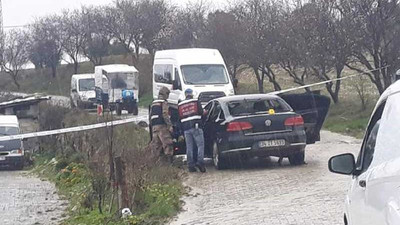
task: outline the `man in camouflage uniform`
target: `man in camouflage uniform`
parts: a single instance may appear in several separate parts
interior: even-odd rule
[[[171,134],[173,130],[172,124],[169,115],[169,109],[167,101],[170,92],[168,88],[162,87],[159,92],[158,99],[153,101],[150,110],[150,121],[152,129],[152,140],[151,144],[153,152],[156,154],[161,154],[163,149],[164,156],[167,161],[172,162],[173,158],[173,143]]]

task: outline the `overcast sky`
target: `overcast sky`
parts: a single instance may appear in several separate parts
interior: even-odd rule
[[[60,12],[64,9],[70,9],[79,8],[83,5],[99,5],[112,4],[114,0],[1,0],[3,5],[3,22],[5,27],[25,25],[31,22],[36,18],[50,14]],[[168,0],[173,3],[178,4],[184,4],[190,0]],[[222,4],[227,0],[208,0],[211,2],[219,2],[218,6]]]

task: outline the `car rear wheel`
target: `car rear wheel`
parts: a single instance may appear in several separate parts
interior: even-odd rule
[[[226,161],[222,156],[221,158],[220,152],[218,146],[218,145],[215,141],[213,144],[213,161],[214,165],[217,170],[225,169],[227,166]]]
[[[300,152],[289,156],[289,161],[291,165],[299,165],[304,164],[305,156],[305,152],[303,151],[304,152]]]

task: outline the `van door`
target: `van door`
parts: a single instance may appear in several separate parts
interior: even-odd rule
[[[400,93],[396,93],[388,97],[380,122],[378,134],[376,140],[376,144],[368,175],[365,181],[366,188],[365,193],[366,214],[364,218],[369,218],[362,224],[399,224],[400,218],[400,144],[399,140],[400,136],[400,117]]]
[[[173,104],[178,104],[179,100],[183,90],[182,89],[182,84],[181,77],[179,73],[179,71],[177,67],[174,68],[174,73],[173,86],[171,89],[170,95],[169,98],[169,102],[171,102]]]
[[[357,161],[357,169],[356,174],[353,178],[351,187],[349,191],[348,202],[347,202],[349,214],[347,218],[350,224],[382,224],[380,223],[376,223],[377,218],[379,217],[376,211],[371,211],[371,201],[367,199],[370,194],[370,183],[371,171],[373,171],[373,166],[370,165],[375,156],[375,152],[378,134],[380,130],[380,123],[385,105],[383,102],[378,108],[372,118],[367,130]]]

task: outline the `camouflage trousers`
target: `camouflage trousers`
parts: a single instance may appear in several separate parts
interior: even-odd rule
[[[154,154],[159,154],[164,153],[164,155],[171,156],[173,155],[173,143],[171,134],[166,125],[157,125],[152,127],[152,136],[151,147]]]

